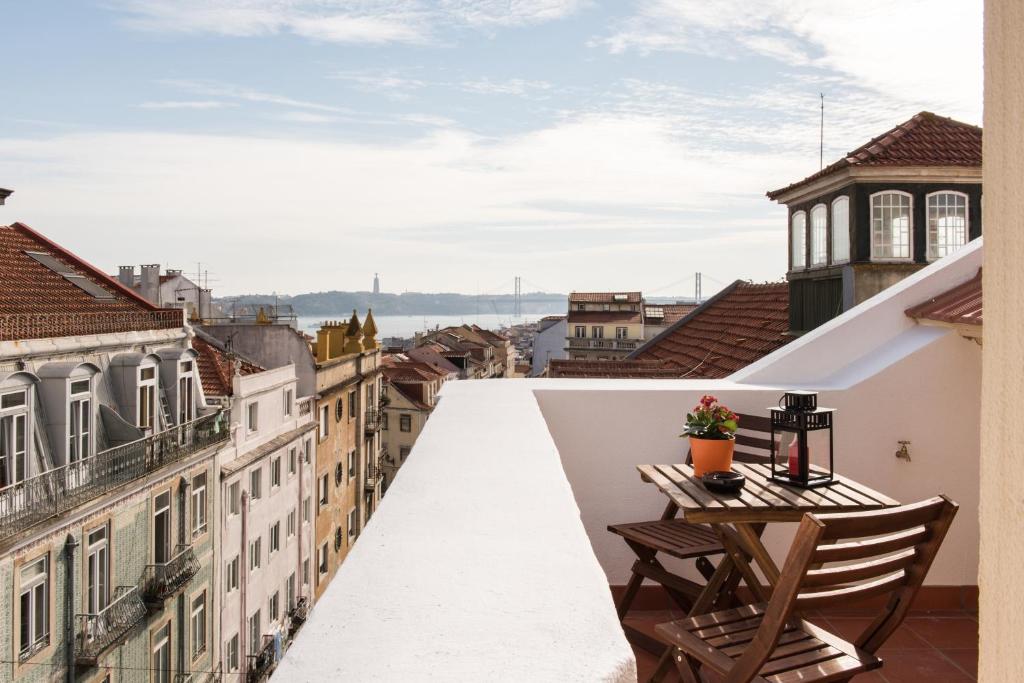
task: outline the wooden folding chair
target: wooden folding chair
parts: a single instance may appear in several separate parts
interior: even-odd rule
[[[623,537],[638,558],[631,568],[631,576],[617,604],[618,616],[627,635],[635,644],[660,654],[664,645],[628,626],[625,620],[644,580],[649,579],[662,585],[670,597],[686,613],[703,589],[701,585],[669,572],[656,557],[659,552],[683,560],[695,559],[697,568],[707,581],[714,571],[714,565],[706,558],[726,552],[716,534],[709,526],[692,524],[680,519],[674,519],[678,509],[670,500],[660,520],[611,525],[607,527],[609,531]],[[768,462],[770,455],[770,421],[768,417],[739,414],[739,430],[736,435],[734,459],[739,462]],[[686,464],[691,464],[691,454],[687,452]],[[733,585],[723,592],[731,592]]]
[[[915,504],[871,512],[804,515],[770,602],[724,610],[657,625],[657,634],[673,647],[669,652],[686,683],[698,683],[701,664],[718,673],[726,683],[799,683],[847,681],[854,675],[882,667],[877,651],[902,623],[927,573],[957,511],[957,504],[942,496]],[[888,601],[853,644],[794,615],[804,611],[888,594]]]

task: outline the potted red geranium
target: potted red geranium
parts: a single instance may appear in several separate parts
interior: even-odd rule
[[[738,428],[738,416],[726,406],[719,404],[717,397],[705,395],[694,409],[686,415],[686,425],[682,436],[689,437],[694,473],[698,477],[708,472],[717,471],[727,471],[731,468],[735,441],[735,433]]]

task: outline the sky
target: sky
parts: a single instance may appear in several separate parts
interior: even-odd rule
[[[819,170],[820,93],[824,94],[825,164],[924,109],[980,125],[982,96],[982,0],[150,0],[35,0],[0,4],[3,103],[0,107],[0,186],[16,191],[0,211],[0,224],[22,221],[111,273],[121,264],[153,263],[207,273],[215,295],[369,289],[377,271],[384,291],[512,292],[513,277],[521,276],[524,291],[642,290],[654,296],[693,295],[694,272],[703,272],[704,295],[738,278],[760,282],[781,279],[786,268],[786,211],[764,195]]]

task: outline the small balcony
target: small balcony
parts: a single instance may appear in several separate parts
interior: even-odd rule
[[[639,340],[575,337],[568,337],[568,349],[583,350],[606,351],[631,351],[636,349],[643,342]]]
[[[366,475],[364,481],[364,486],[366,491],[374,491],[380,479],[381,475],[379,461],[371,460],[367,462],[366,471]]]
[[[190,545],[183,544],[175,547],[172,557],[166,563],[147,565],[143,576],[142,587],[143,601],[151,607],[160,607],[166,599],[174,595],[190,581],[199,570],[200,565]]]
[[[275,663],[274,650],[274,638],[269,635],[263,635],[261,646],[258,652],[247,656],[247,666],[245,678],[246,683],[258,683],[267,679],[273,669]]]
[[[94,666],[99,658],[106,650],[120,642],[136,625],[145,620],[147,613],[138,586],[120,586],[115,589],[113,600],[104,609],[94,614],[76,614],[75,658],[77,666]]]
[[[383,417],[383,411],[378,409],[368,409],[365,414],[364,427],[366,434],[372,434],[381,430]]]
[[[309,599],[306,597],[300,597],[293,608],[287,612],[289,624],[289,638],[292,638],[299,629],[305,622],[308,616],[309,606]]]
[[[95,499],[113,489],[147,475],[210,446],[226,441],[229,437],[229,411],[222,410],[136,441],[102,451],[93,456],[51,470],[0,489],[0,540],[10,537],[38,523]]]

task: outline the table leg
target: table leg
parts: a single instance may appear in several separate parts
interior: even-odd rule
[[[770,587],[774,589],[780,579],[780,570],[768,552],[761,540],[761,534],[765,525],[758,525],[761,529],[755,529],[755,525],[744,523],[736,523],[735,528],[744,545],[744,549],[750,554],[761,569],[769,583]]]

